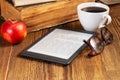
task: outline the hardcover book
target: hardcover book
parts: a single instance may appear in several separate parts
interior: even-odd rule
[[[119,4],[120,2],[120,0],[97,0],[100,1],[106,4],[110,5],[115,4]]]

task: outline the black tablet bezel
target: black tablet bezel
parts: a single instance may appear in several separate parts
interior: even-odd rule
[[[68,59],[64,59],[60,58],[47,55],[41,54],[40,54],[33,52],[27,51],[27,50],[37,43],[39,41],[50,33],[54,30],[57,29],[62,29],[60,28],[56,28],[52,30],[42,37],[40,38],[36,41],[30,46],[24,50],[20,53],[20,56],[29,57],[30,58],[44,60],[45,61],[57,63],[65,65],[70,64],[68,63],[72,62],[73,59],[85,48],[86,44],[83,44],[72,56]],[[97,33],[95,32],[84,31],[84,30],[79,31],[75,30],[70,30],[73,31],[80,32],[89,34],[93,34],[93,36],[97,35]],[[64,30],[66,30],[65,28]],[[68,30],[68,29],[67,28],[67,30]],[[33,55],[33,53],[34,53],[34,54]]]

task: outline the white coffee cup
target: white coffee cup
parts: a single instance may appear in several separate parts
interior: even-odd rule
[[[109,14],[109,12],[110,8],[106,5],[101,3],[91,2],[87,2],[85,3],[79,4],[77,7],[77,11],[79,20],[81,24],[86,31],[95,31],[97,29],[105,26],[105,23],[107,26],[110,22],[111,24],[111,18]],[[91,8],[96,7],[98,7],[104,9],[105,9],[105,11],[97,12],[91,12],[83,10],[86,9],[93,7]]]

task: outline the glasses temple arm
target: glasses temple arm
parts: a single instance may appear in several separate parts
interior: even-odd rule
[[[85,40],[82,41],[89,46],[92,46]]]

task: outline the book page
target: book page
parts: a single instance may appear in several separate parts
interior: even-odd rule
[[[75,31],[60,29],[56,29],[54,30],[46,36],[39,41],[37,43],[27,50],[27,51],[34,52],[34,53],[46,55],[60,58],[65,59],[69,59],[80,47],[84,44],[83,40],[87,40],[94,34],[89,34]]]
[[[14,4],[14,6],[23,6],[32,4],[43,3],[47,2],[58,1],[56,0],[12,0],[12,1]]]

